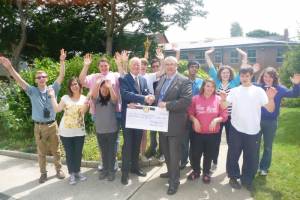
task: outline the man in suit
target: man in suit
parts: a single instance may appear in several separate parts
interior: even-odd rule
[[[176,193],[179,185],[180,170],[181,144],[183,137],[186,132],[187,109],[190,104],[192,97],[192,84],[190,80],[177,72],[177,60],[174,56],[170,56],[164,59],[164,63],[166,74],[159,82],[155,92],[155,97],[157,105],[162,108],[166,108],[169,112],[168,132],[161,132],[159,136],[159,141],[161,144],[163,154],[164,154],[168,170],[167,173],[161,174],[160,177],[165,178],[169,178],[169,187],[167,191],[167,194],[171,195]]]
[[[128,182],[128,177],[129,171],[139,176],[146,176],[146,173],[142,171],[139,167],[138,162],[140,147],[142,136],[143,130],[133,129],[129,128],[125,128],[126,118],[126,111],[128,107],[134,106],[134,104],[144,104],[146,103],[150,105],[154,102],[154,95],[149,95],[149,91],[147,85],[146,79],[140,76],[139,76],[141,64],[140,58],[134,57],[129,61],[130,72],[123,77],[119,78],[121,98],[122,98],[122,124],[124,143],[122,150],[122,172],[121,183],[127,186]]]

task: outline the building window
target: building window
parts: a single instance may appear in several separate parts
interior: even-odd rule
[[[236,50],[232,50],[230,53],[230,62],[233,64],[239,63],[239,54]]]
[[[180,59],[183,60],[188,60],[189,59],[188,52],[181,52],[180,55]]]
[[[256,63],[256,50],[252,49],[248,49],[250,50],[247,50],[248,60],[248,62],[252,64]]]
[[[220,49],[216,50],[215,49],[214,56],[214,62],[217,63],[222,63],[222,53]]]
[[[282,63],[283,61],[284,56],[283,58],[284,50],[282,48],[278,48],[280,49],[277,49],[277,53],[276,60],[277,63]]]
[[[204,64],[206,62],[205,59],[205,51],[203,50],[199,50],[201,51],[195,51],[195,60],[199,62],[200,64]]]

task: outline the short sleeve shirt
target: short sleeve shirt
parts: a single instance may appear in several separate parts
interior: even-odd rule
[[[29,97],[31,102],[32,110],[32,120],[38,122],[46,122],[55,120],[56,116],[56,113],[55,113],[51,103],[51,100],[48,94],[47,89],[52,87],[55,91],[55,95],[56,97],[60,89],[60,84],[56,82],[54,82],[54,84],[47,87],[44,91],[40,91],[38,87],[32,86],[31,85],[27,87],[25,92]],[[44,114],[44,110],[45,108],[49,110],[50,112],[50,117],[45,119]]]

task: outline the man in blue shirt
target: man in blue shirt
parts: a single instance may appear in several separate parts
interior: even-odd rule
[[[200,64],[196,61],[189,61],[188,64],[188,76],[189,78],[192,82],[192,94],[193,96],[198,95],[203,82],[203,80],[202,79],[197,77],[197,73],[200,67]],[[184,169],[186,166],[188,162],[189,152],[189,148],[190,136],[192,129],[192,125],[191,121],[188,120],[187,127],[187,135],[186,133],[182,141],[182,151],[181,160],[180,169]]]
[[[54,158],[54,162],[56,170],[56,174],[57,178],[61,179],[65,178],[64,172],[61,170],[62,164],[61,166],[59,145],[58,128],[57,123],[55,120],[56,115],[54,111],[52,106],[51,101],[48,95],[48,88],[52,87],[57,95],[61,84],[64,78],[65,70],[65,66],[64,62],[66,57],[66,52],[62,48],[60,58],[60,70],[59,75],[53,85],[47,86],[48,77],[45,71],[37,71],[35,75],[35,82],[37,85],[37,87],[29,85],[20,75],[16,72],[8,58],[0,57],[0,62],[9,73],[16,81],[19,86],[24,90],[29,97],[31,102],[32,110],[32,119],[34,122],[34,134],[37,146],[39,164],[41,175],[39,179],[39,183],[43,183],[47,180],[46,161],[46,156],[49,149]]]

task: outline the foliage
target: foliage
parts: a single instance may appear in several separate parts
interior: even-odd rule
[[[243,33],[242,28],[238,22],[235,22],[231,24],[231,28],[230,31],[231,37],[236,37],[243,36]]]
[[[256,190],[254,194],[254,198],[258,200],[267,200],[280,199],[293,200],[300,199],[300,187],[298,177],[300,173],[300,167],[299,169],[300,161],[299,157],[300,151],[300,147],[299,143],[300,137],[299,132],[300,126],[299,122],[300,114],[300,108],[285,108],[281,110],[281,114],[279,119],[279,123],[276,135],[273,146],[273,151],[272,164],[269,173],[267,177],[258,176],[254,181]]]
[[[280,78],[284,85],[289,86],[291,86],[290,77],[292,77],[294,73],[300,73],[300,46],[294,46],[289,49],[284,56],[285,57],[284,60],[282,67],[280,69]]]
[[[188,70],[187,66],[188,62],[187,60],[180,60],[179,62],[178,71],[186,76],[188,76]],[[210,77],[209,76],[202,68],[200,68],[197,73],[197,76],[202,79],[206,79]]]
[[[292,99],[284,98],[282,101],[281,106],[289,108],[299,108],[300,106],[300,98],[296,98]]]
[[[264,30],[260,29],[256,29],[247,33],[246,34],[247,37],[253,37],[262,38],[272,36],[279,36],[281,35],[275,32],[271,32]]]

